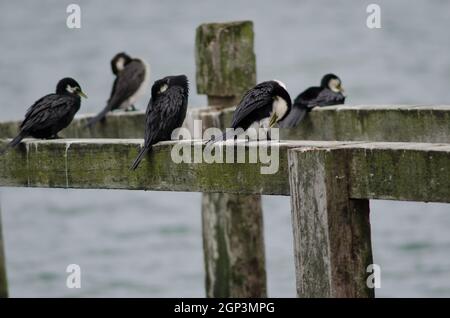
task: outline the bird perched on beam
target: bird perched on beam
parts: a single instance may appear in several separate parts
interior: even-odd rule
[[[20,133],[9,143],[7,147],[14,147],[20,143],[22,139],[30,136],[35,138],[46,139],[58,138],[58,132],[65,128],[71,123],[81,104],[81,97],[87,98],[80,86],[73,78],[63,78],[58,83],[56,89],[56,93],[47,95],[36,101],[28,110],[23,121],[20,126]]]
[[[116,54],[111,61],[111,66],[113,74],[116,75],[110,96],[104,109],[95,117],[89,120],[87,126],[90,127],[94,126],[99,121],[103,120],[108,112],[118,109],[129,110],[135,110],[134,105],[137,101],[146,91],[148,85],[150,69],[147,63],[143,59],[137,58],[132,58],[124,52]]]
[[[228,139],[235,135],[238,129],[246,131],[250,128],[258,129],[262,128],[266,130],[267,138],[270,139],[268,130],[281,120],[290,112],[291,106],[291,99],[284,83],[277,80],[273,80],[260,83],[248,91],[245,94],[239,103],[233,115],[231,126],[232,130],[226,132],[220,137],[213,142],[215,142]]]
[[[145,154],[150,151],[152,146],[158,142],[163,141],[170,140],[172,132],[177,128],[181,127],[186,116],[189,89],[188,86],[188,78],[184,75],[168,76],[155,82],[152,87],[151,96],[146,112],[146,118],[144,144],[135,160],[129,169],[135,170],[139,165]]]
[[[340,78],[333,74],[327,74],[322,78],[320,87],[310,87],[298,95],[295,100],[291,112],[284,120],[280,122],[280,127],[285,128],[289,128],[297,126],[305,116],[312,108],[317,107],[344,104],[345,98],[344,92]]]

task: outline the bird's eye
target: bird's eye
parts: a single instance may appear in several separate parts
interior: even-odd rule
[[[74,93],[76,91],[76,87],[73,87],[69,85],[67,85],[66,90],[70,93]]]

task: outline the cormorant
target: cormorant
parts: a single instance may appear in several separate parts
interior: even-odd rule
[[[300,122],[311,109],[317,106],[327,106],[344,104],[345,98],[344,91],[339,77],[333,74],[327,74],[322,78],[320,87],[310,87],[298,95],[295,100],[291,112],[284,120],[279,123],[280,127],[285,128],[293,127],[297,126]]]
[[[152,87],[151,96],[146,112],[146,123],[145,130],[144,145],[141,149],[137,157],[129,169],[135,170],[138,166],[146,153],[151,150],[152,145],[160,141],[170,140],[172,132],[177,128],[181,127],[185,118],[187,109],[189,88],[188,85],[188,78],[184,75],[168,76],[162,79],[155,81]]]
[[[36,101],[27,111],[24,121],[20,124],[20,133],[9,143],[7,147],[15,147],[23,139],[30,136],[36,138],[45,139],[58,138],[57,133],[65,128],[70,124],[80,107],[81,101],[81,97],[88,98],[81,89],[80,85],[72,78],[63,78],[58,82],[55,94],[49,94]]]
[[[267,129],[271,128],[288,114],[291,109],[291,99],[284,83],[277,80],[273,80],[260,83],[245,93],[238,105],[233,115],[231,126],[235,132],[231,131],[224,133],[221,138],[214,140],[214,142],[225,140],[231,137],[239,128],[245,131],[249,128],[254,128],[258,130],[261,128]]]
[[[132,58],[124,52],[116,54],[111,61],[112,72],[116,75],[110,96],[104,109],[95,117],[89,120],[87,126],[94,126],[98,121],[103,120],[107,113],[116,109],[133,110],[135,109],[134,104],[145,92],[147,88],[150,72],[148,64],[144,60],[137,58]]]

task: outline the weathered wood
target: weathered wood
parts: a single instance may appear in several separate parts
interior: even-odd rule
[[[208,297],[263,297],[267,295],[261,199],[260,196],[249,196],[225,193],[204,193],[202,200],[203,235],[206,281],[206,293]],[[253,46],[254,38],[252,21],[216,24],[204,24],[198,27],[196,38],[197,89],[198,93],[207,95],[209,108],[213,106],[215,110],[236,105],[239,101],[243,93],[256,84],[256,64]],[[226,120],[208,120],[203,116],[203,128],[214,127],[224,129],[230,125],[231,117]]]
[[[369,200],[354,200],[349,197],[349,185],[350,153],[345,149],[326,149],[321,151],[314,148],[288,150],[288,155],[291,196],[292,219],[294,238],[294,253],[296,268],[297,291],[298,297],[374,297],[374,291],[366,286],[366,268],[372,261],[369,215]]]
[[[1,210],[0,213],[0,298],[7,298],[8,296],[8,286],[7,282],[6,265],[6,261],[4,249],[5,244],[4,243],[3,238],[2,227],[1,214]]]
[[[313,109],[297,128],[281,130],[281,139],[320,140],[341,140],[364,141],[407,142],[450,143],[450,106],[397,106],[393,105],[387,106],[370,106],[366,105],[356,106],[345,106],[320,107]]]
[[[378,106],[350,106],[346,105],[314,108],[299,126],[293,129],[281,129],[280,134],[282,140],[336,140],[359,141],[409,142],[450,143],[450,106],[396,106],[392,105]],[[116,111],[107,116],[106,124],[98,124],[92,130],[85,127],[88,119],[95,115],[79,115],[68,128],[62,131],[60,135],[66,138],[143,138],[143,132],[145,115],[143,111],[129,112]],[[189,110],[187,118],[200,113],[205,120],[215,120],[219,118],[221,123],[228,124],[231,120],[234,108],[228,108],[221,110],[219,106],[215,108],[209,107],[194,107]],[[5,138],[13,138],[16,134],[20,122],[16,121],[0,122],[0,137]],[[213,98],[209,105],[219,104],[219,100],[226,105],[227,98]],[[229,105],[234,104],[228,101]]]
[[[241,147],[246,149],[245,163],[208,163],[204,161],[197,163],[174,163],[171,157],[172,147],[190,146],[192,162],[195,151],[201,152],[204,143],[191,141],[163,142],[155,145],[151,154],[143,160],[141,166],[135,172],[129,171],[129,165],[137,154],[143,140],[89,139],[67,140],[38,140],[26,139],[18,147],[0,156],[0,186],[92,188],[201,192],[214,192],[244,194],[290,195],[288,177],[287,150],[292,148],[313,147],[320,149],[348,148],[351,154],[349,158],[349,193],[351,199],[385,199],[438,202],[450,202],[450,144],[398,143],[373,143],[318,141],[292,141],[270,142],[273,151],[279,150],[279,168],[275,174],[261,174],[261,168],[268,166],[259,161],[255,163],[249,163],[248,154],[255,151],[255,147],[262,146],[259,142],[240,143],[234,147],[231,142],[224,145],[224,153],[232,148],[238,151]],[[8,142],[0,139],[0,150]],[[302,169],[311,169],[305,164]]]
[[[197,89],[198,93],[208,95],[212,103],[214,97],[228,97],[235,101],[240,98],[242,94],[255,84],[256,80],[256,64],[254,50],[254,41],[253,24],[250,20],[240,22],[202,24],[197,28],[196,37],[196,50],[195,54],[197,70],[196,75]],[[232,102],[221,106],[231,106]]]
[[[262,216],[260,201],[258,196],[231,195],[224,193],[213,193],[203,196],[202,204],[203,210],[202,216],[204,252],[206,275],[206,291],[208,297],[260,297],[266,295],[265,261]]]

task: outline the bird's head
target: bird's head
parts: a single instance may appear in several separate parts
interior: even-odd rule
[[[156,98],[170,92],[172,88],[176,87],[181,88],[184,95],[188,94],[189,87],[188,78],[184,75],[178,75],[174,76],[168,76],[158,80],[153,83],[152,90],[152,98]]]
[[[56,89],[56,93],[59,94],[72,95],[87,98],[87,96],[82,90],[80,86],[77,81],[76,81],[72,78],[67,77],[60,80],[57,85]]]
[[[116,75],[124,69],[126,65],[132,61],[132,59],[129,55],[124,52],[120,52],[113,57],[111,61],[111,68],[114,75]]]
[[[327,74],[322,78],[321,83],[321,87],[324,88],[328,88],[332,91],[336,93],[343,93],[344,91],[340,78],[334,74]]]
[[[274,103],[273,106],[274,110],[270,118],[269,122],[269,126],[272,127],[278,122],[285,118],[290,111],[292,106],[292,102],[286,86],[284,83],[278,80],[272,80],[275,84],[273,92]]]

